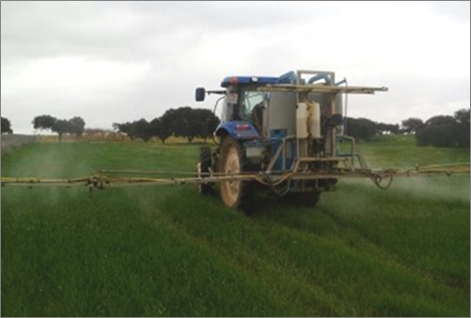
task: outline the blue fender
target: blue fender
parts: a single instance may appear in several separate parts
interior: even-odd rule
[[[260,136],[254,125],[250,122],[246,121],[229,121],[220,123],[216,130],[214,134],[218,136],[225,134],[229,135],[230,137],[236,140],[247,140],[260,139]]]

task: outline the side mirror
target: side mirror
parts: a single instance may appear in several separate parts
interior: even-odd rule
[[[205,88],[197,88],[195,92],[195,98],[197,102],[199,102],[204,101],[206,93]]]

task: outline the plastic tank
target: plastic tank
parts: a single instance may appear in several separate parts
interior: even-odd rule
[[[297,104],[296,115],[296,134],[297,138],[307,138],[308,136],[308,120],[309,108],[308,104],[304,103],[299,103]]]
[[[320,104],[315,102],[310,102],[308,105],[309,109],[308,124],[309,128],[309,132],[312,138],[322,138],[321,133],[321,119]]]
[[[335,101],[334,114],[338,114],[342,115],[342,119],[344,115],[343,112],[343,103],[342,94],[337,94]],[[344,124],[337,126],[337,134],[339,135],[343,135],[344,133]]]

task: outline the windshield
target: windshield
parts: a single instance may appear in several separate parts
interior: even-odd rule
[[[253,118],[253,111],[256,106],[260,106],[259,107],[263,106],[264,96],[263,92],[251,91],[244,91],[243,95],[241,100],[239,113],[241,118],[247,120],[252,120]]]

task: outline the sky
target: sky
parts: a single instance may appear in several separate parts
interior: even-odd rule
[[[219,89],[222,78],[234,75],[277,76],[292,70],[335,71],[337,79],[347,78],[349,85],[374,86],[387,86],[390,91],[367,95],[351,95],[348,99],[348,117],[363,117],[386,123],[398,123],[411,116],[425,120],[436,115],[452,115],[457,109],[470,108],[470,2],[259,2],[115,2],[111,1],[95,2],[9,2],[1,1],[1,115],[9,119],[16,133],[34,133],[31,122],[35,116],[47,114],[63,119],[79,116],[85,120],[87,128],[112,129],[112,123],[159,117],[168,109],[186,106],[213,109],[215,98],[210,97],[203,103],[194,102],[194,88]]]

